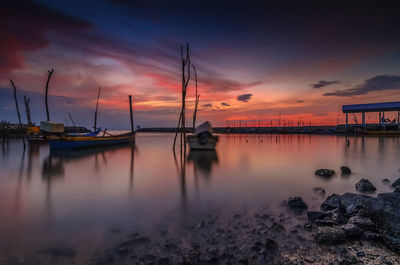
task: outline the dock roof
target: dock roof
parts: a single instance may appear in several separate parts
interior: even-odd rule
[[[363,104],[347,105],[343,105],[342,108],[343,113],[353,113],[368,112],[389,111],[399,111],[400,109],[400,102],[383,102],[381,103],[375,103]]]

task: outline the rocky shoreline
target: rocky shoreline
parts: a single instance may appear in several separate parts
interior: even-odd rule
[[[126,240],[102,252],[93,259],[92,263],[97,265],[112,264],[275,264],[400,264],[400,194],[397,190],[400,186],[400,178],[391,184],[395,192],[379,194],[375,197],[357,193],[332,194],[323,201],[319,211],[309,211],[307,204],[300,196],[293,197],[281,203],[281,210],[278,214],[267,206],[257,211],[246,209],[225,213],[208,214],[184,229],[179,234],[167,230],[159,231],[161,235],[153,238],[136,233],[131,234]],[[354,188],[359,191],[368,192],[375,187],[369,181],[361,180]],[[325,190],[317,187],[312,190],[321,197],[325,196]],[[330,171],[323,170],[322,173],[332,175]],[[351,174],[350,170],[344,169],[345,172]]]

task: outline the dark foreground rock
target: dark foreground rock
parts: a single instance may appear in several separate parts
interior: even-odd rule
[[[315,236],[315,240],[320,244],[324,244],[331,245],[337,244],[345,242],[347,238],[346,235],[345,231],[341,228],[337,227],[320,227],[317,232]]]
[[[399,178],[392,183],[392,187],[395,188],[400,187],[400,178]]]
[[[309,208],[308,207],[306,203],[305,203],[301,197],[296,196],[294,197],[290,197],[287,201],[287,207],[293,209],[297,209],[301,210]]]
[[[323,177],[332,177],[335,173],[335,171],[330,169],[319,169],[315,171],[315,175]]]
[[[371,192],[372,192],[376,191],[376,187],[368,180],[363,178],[358,183],[357,182],[355,186],[358,191],[366,193]]]
[[[342,166],[341,169],[342,176],[343,175],[348,175],[352,174],[352,172],[350,168],[346,166]]]

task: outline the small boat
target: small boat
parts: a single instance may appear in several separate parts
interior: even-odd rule
[[[132,132],[118,135],[96,137],[94,136],[68,136],[50,137],[49,139],[50,149],[72,149],[87,148],[103,146],[121,144],[133,142],[134,138],[134,134]]]
[[[187,136],[187,140],[189,144],[191,150],[214,150],[218,141],[218,136],[214,135],[213,134],[212,127],[210,123],[209,122],[205,122],[196,127],[193,135],[189,135]]]

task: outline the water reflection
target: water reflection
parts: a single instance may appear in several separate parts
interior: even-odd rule
[[[188,158],[188,162],[189,161],[193,163],[194,174],[195,178],[197,178],[198,172],[206,179],[210,178],[212,172],[212,168],[213,164],[218,164],[218,156],[216,151],[214,150],[196,150],[194,151],[190,151]]]

